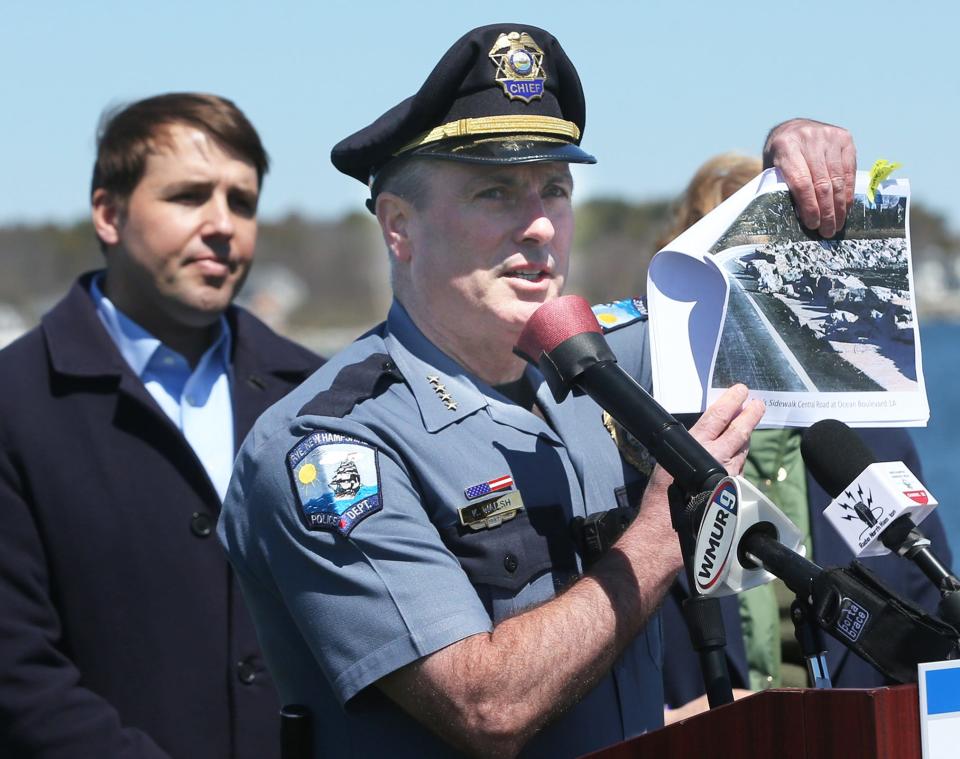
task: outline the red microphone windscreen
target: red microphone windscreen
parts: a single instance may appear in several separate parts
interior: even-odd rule
[[[587,332],[603,333],[588,301],[580,296],[566,295],[544,304],[535,311],[526,324],[518,340],[516,349],[536,362],[543,352],[549,353],[568,338]]]

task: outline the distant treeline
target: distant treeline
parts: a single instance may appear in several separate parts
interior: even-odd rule
[[[727,231],[714,245],[710,252],[717,252],[737,245],[754,244],[771,240],[798,242],[820,239],[818,235],[802,226],[794,209],[793,200],[786,190],[766,193],[753,199]],[[835,239],[904,237],[907,202],[905,197],[894,197],[879,207],[867,207],[862,196],[857,195],[848,211],[844,226]]]
[[[243,299],[272,318],[282,329],[293,332],[370,326],[382,317],[389,301],[388,270],[384,245],[373,216],[356,212],[334,220],[310,220],[294,214],[280,221],[260,224],[256,263]],[[629,203],[614,199],[596,199],[579,204],[571,278],[568,290],[597,303],[644,293],[647,265],[655,252],[654,245],[670,214],[668,201]],[[0,227],[0,253],[3,267],[0,282],[0,303],[12,307],[31,324],[63,293],[78,273],[102,266],[102,258],[91,225],[86,221],[64,226],[45,225]],[[950,235],[943,219],[913,202],[911,210],[911,237],[915,265],[932,257],[948,263],[960,252],[960,240]],[[947,284],[954,289],[959,285],[955,280]]]

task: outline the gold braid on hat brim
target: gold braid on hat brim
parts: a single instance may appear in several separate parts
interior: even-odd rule
[[[439,126],[423,134],[393,154],[398,156],[427,144],[460,137],[494,135],[515,136],[519,133],[536,133],[542,135],[553,135],[565,138],[569,141],[576,142],[580,137],[580,130],[575,123],[553,117],[528,115],[496,116],[460,119]]]

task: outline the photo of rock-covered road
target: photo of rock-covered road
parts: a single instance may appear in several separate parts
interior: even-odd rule
[[[719,389],[739,381],[761,391],[909,391],[917,388],[915,329],[908,278],[908,246],[904,233],[905,204],[895,204],[878,212],[884,226],[877,227],[878,210],[853,214],[841,239],[819,240],[801,232],[789,207],[774,195],[759,198],[759,208],[748,207],[732,232],[713,249],[717,262],[727,274],[729,289],[727,311],[714,368],[712,386]]]
[[[737,368],[737,380],[752,388],[788,391],[815,391],[816,388],[797,358],[792,353],[752,297],[750,291],[756,292],[756,282],[746,274],[732,274],[727,278],[730,286],[723,336],[714,371],[714,377],[730,378],[732,366]],[[754,246],[743,246],[752,252]]]

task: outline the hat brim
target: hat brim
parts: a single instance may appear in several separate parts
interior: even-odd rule
[[[404,156],[428,157],[482,164],[503,164],[546,162],[561,162],[587,164],[595,164],[598,160],[575,144],[560,139],[538,135],[507,135],[493,137],[446,140],[421,146],[404,154]]]

